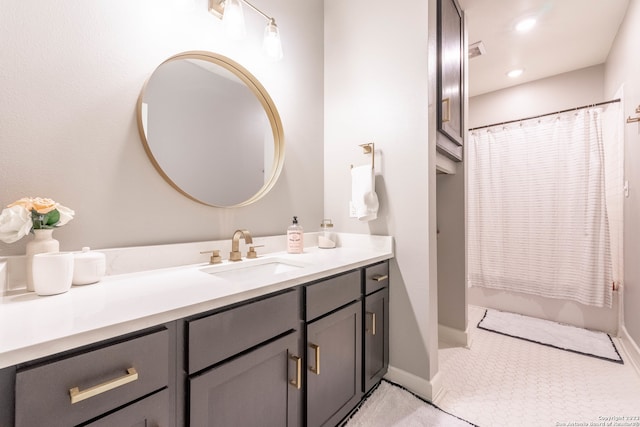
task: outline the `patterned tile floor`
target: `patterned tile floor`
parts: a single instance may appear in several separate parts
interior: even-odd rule
[[[640,377],[629,363],[622,365],[564,351],[482,330],[475,328],[485,312],[483,308],[469,307],[470,348],[452,347],[441,344],[439,352],[439,365],[442,378],[442,392],[434,402],[444,410],[483,427],[514,426],[640,426]],[[628,359],[616,338],[613,339],[624,361]]]

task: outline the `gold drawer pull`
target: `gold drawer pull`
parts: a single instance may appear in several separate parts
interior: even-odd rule
[[[290,359],[296,362],[296,379],[294,380],[290,380],[290,384],[294,386],[299,390],[301,389],[301,358],[297,356],[293,355],[289,355]]]
[[[69,390],[72,405],[86,399],[90,398],[129,383],[138,380],[138,374],[135,368],[132,367],[127,370],[127,374],[123,376],[86,389],[81,392],[77,386]]]
[[[372,281],[373,280],[377,282],[380,282],[388,279],[388,275],[384,274],[386,275],[376,275],[372,277]]]
[[[367,328],[366,331],[366,332],[370,332],[374,337],[376,334],[376,313],[374,312],[366,312],[366,315],[371,316],[372,320],[372,325],[371,329]]]
[[[314,373],[317,375],[320,375],[320,346],[315,344],[310,343],[309,346],[314,350],[315,354],[315,367],[310,366],[309,369]]]
[[[446,98],[442,100],[443,105],[442,116],[442,121],[443,123],[451,121],[450,120],[450,98]],[[446,109],[445,107],[446,104]]]

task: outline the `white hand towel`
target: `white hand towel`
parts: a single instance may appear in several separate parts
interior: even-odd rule
[[[352,204],[355,210],[355,214],[358,219],[362,221],[370,221],[376,219],[379,206],[377,195],[375,192],[375,174],[370,164],[351,168],[352,180]]]

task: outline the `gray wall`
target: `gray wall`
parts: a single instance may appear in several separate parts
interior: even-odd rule
[[[465,187],[464,164],[458,163],[456,174],[438,174],[437,179],[437,192],[438,262],[437,272],[438,276],[438,324],[463,332],[467,330],[467,302],[465,232]]]
[[[424,2],[401,0],[391,3],[380,0],[325,0],[325,216],[332,219],[337,231],[394,235],[396,259],[391,263],[390,328],[390,376],[417,392],[430,397],[437,368],[437,298],[435,224],[435,109],[429,97],[435,87],[435,48],[435,0]],[[350,165],[361,165],[371,161],[358,145],[370,142],[375,142],[377,167],[376,188],[380,203],[379,219],[367,223],[349,218],[350,182]]]
[[[625,124],[625,179],[628,180],[630,189],[629,198],[625,199],[624,224],[624,291],[623,295],[624,325],[629,334],[636,343],[640,343],[640,273],[640,224],[638,220],[640,213],[640,129],[639,123]],[[640,59],[637,46],[640,35],[640,0],[631,0],[624,20],[620,28],[606,63],[605,76],[605,94],[612,97],[622,86],[624,94],[623,102],[625,117],[636,116],[635,110],[640,104]]]
[[[436,180],[437,244],[438,324],[450,329],[439,329],[449,336],[453,329],[459,337],[441,336],[439,340],[463,344],[457,332],[462,332],[466,334],[468,323],[468,302],[466,278],[467,264],[466,237],[466,177],[465,172],[466,162],[454,163],[455,174],[438,174]],[[464,72],[464,86],[467,92],[463,105],[463,126],[468,129],[469,115],[469,103],[468,99],[469,79],[469,61],[466,57],[463,62]],[[467,15],[463,11],[463,19],[465,20],[464,45],[468,46],[468,26]],[[468,141],[468,136],[464,134],[464,143]]]
[[[469,103],[470,110],[468,128],[473,128],[511,120],[515,120],[570,108],[604,100],[604,64],[578,70],[484,94],[470,98]]]
[[[258,236],[284,233],[293,214],[298,215],[303,225],[314,231],[323,216],[323,0],[255,0],[256,6],[275,16],[280,27],[285,57],[281,62],[271,62],[260,52],[265,19],[246,9],[247,40],[233,43],[224,36],[221,22],[206,11],[207,0],[97,0],[55,2],[3,2],[0,24],[2,66],[0,76],[0,206],[24,196],[47,196],[77,211],[75,219],[55,232],[63,250],[78,250],[83,246],[102,248],[229,238],[235,229],[243,226]],[[227,56],[250,70],[270,93],[282,117],[286,144],[286,161],[282,176],[271,193],[251,206],[237,209],[212,208],[195,202],[178,193],[157,173],[141,145],[136,122],[136,101],[146,79],[161,62],[172,55],[189,50],[207,50]],[[11,245],[0,243],[0,256],[24,254],[27,237]],[[231,185],[230,181],[211,185]]]

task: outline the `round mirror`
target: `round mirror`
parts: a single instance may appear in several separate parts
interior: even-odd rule
[[[186,52],[171,57],[157,67],[145,84],[138,101],[138,125],[145,149],[156,169],[173,187],[188,197],[206,205],[221,207],[236,207],[250,204],[265,195],[274,185],[281,171],[284,158],[284,143],[281,120],[273,102],[264,88],[250,72],[230,59],[210,52]]]

